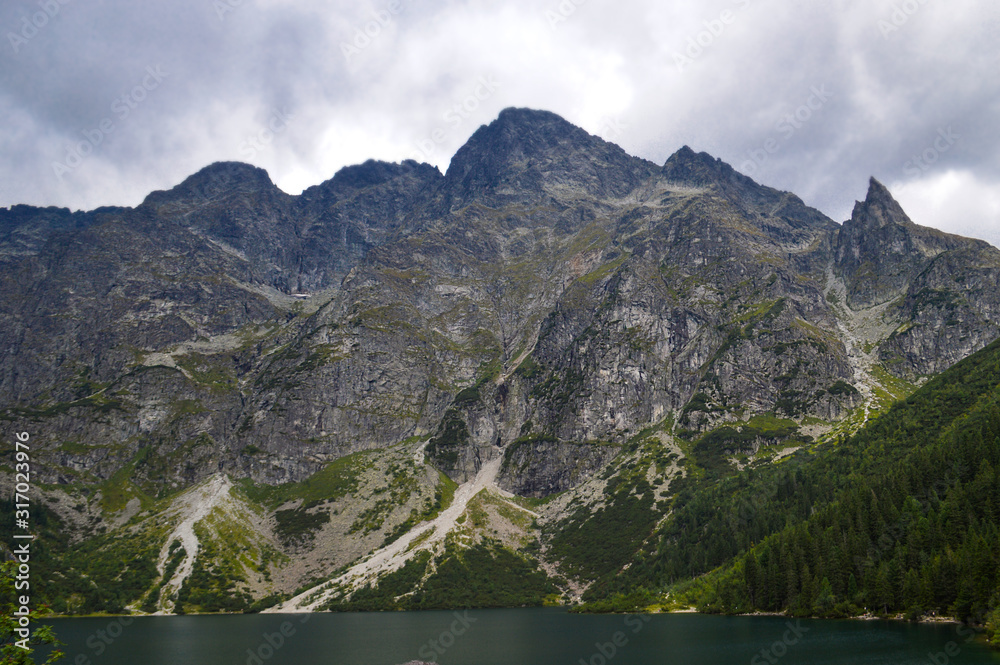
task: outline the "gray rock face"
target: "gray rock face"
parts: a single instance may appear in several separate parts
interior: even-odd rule
[[[446,174],[444,193],[452,208],[475,201],[494,207],[510,203],[536,201],[546,195],[559,199],[576,192],[592,198],[603,199],[626,196],[656,171],[655,164],[630,156],[617,146],[590,135],[552,113],[511,108],[502,111],[496,121],[479,129],[455,155]]]
[[[848,304],[856,308],[870,307],[894,298],[904,291],[930,260],[945,252],[972,245],[976,242],[913,224],[885,187],[872,177],[866,201],[856,203],[851,219],[844,224],[837,238],[835,254],[838,267],[848,282]]]
[[[964,238],[914,224],[883,185],[873,178],[865,201],[856,203],[851,220],[845,222],[837,237],[835,252],[836,270],[844,277],[848,291],[848,305],[859,310],[890,302],[887,312],[898,326],[879,348],[879,356],[894,373],[911,378],[938,373],[998,337],[997,316],[1000,311],[1000,296],[996,289],[1000,265],[1000,252],[983,241]]]
[[[942,371],[956,362],[987,345],[1000,335],[1000,294],[996,291],[1000,278],[1000,262],[995,249],[988,244],[969,244],[944,252],[925,263],[920,272],[909,284],[892,311],[902,323],[879,349],[880,358],[902,375],[913,377],[931,375]]]
[[[572,488],[592,476],[607,465],[621,451],[619,446],[569,443],[552,438],[525,438],[517,440],[506,449],[504,459],[498,479],[498,486],[519,495],[540,498]]]
[[[0,404],[5,418],[31,420],[47,463],[38,466],[43,482],[101,483],[123,468],[151,492],[182,487],[219,471],[272,484],[301,480],[347,452],[391,446],[412,437],[429,440],[426,457],[457,481],[469,479],[489,460],[505,455],[501,483],[512,491],[537,496],[565,489],[596,473],[633,434],[663,422],[692,435],[760,414],[834,422],[861,404],[857,343],[845,331],[845,315],[877,306],[887,333],[869,349],[890,373],[911,378],[939,371],[1000,335],[1000,253],[989,245],[915,226],[877,181],[842,227],[790,194],[760,186],[714,158],[683,147],[660,169],[548,113],[509,108],[458,152],[445,176],[427,164],[366,162],[294,197],[280,192],[263,171],[244,164],[213,164],[169,191],[153,193],[136,209],[112,208],[83,213],[19,206],[0,213],[0,349]],[[847,303],[832,301],[835,280],[846,287]]]
[[[419,218],[415,213],[442,176],[435,168],[410,161],[398,164],[371,161],[342,169],[330,181],[304,191],[300,197],[287,196],[272,183],[265,171],[245,164],[220,163],[207,167],[168,192],[153,192],[140,207],[172,221],[230,253],[247,260],[254,272],[253,279],[290,293],[318,291],[335,285],[374,248],[386,242],[394,233],[410,230]]]

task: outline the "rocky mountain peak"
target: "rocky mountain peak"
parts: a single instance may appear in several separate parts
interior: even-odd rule
[[[871,177],[865,201],[855,203],[851,220],[847,223],[853,226],[868,229],[877,229],[892,225],[906,226],[914,224],[885,186],[874,177]]]
[[[865,200],[855,204],[851,218],[842,225],[837,237],[835,255],[836,264],[847,281],[849,304],[853,307],[868,307],[898,296],[915,275],[926,266],[927,262],[946,251],[977,245],[977,241],[959,237],[913,223],[886,187],[872,176]]]
[[[446,174],[446,190],[453,205],[479,200],[492,205],[556,194],[561,189],[585,190],[594,196],[622,196],[655,172],[655,166],[649,162],[629,155],[622,149],[573,125],[554,113],[520,108],[508,108],[501,112],[496,120],[479,128],[453,158]]]
[[[315,198],[338,199],[351,195],[362,190],[383,185],[399,177],[413,174],[429,182],[437,180],[443,177],[435,167],[425,163],[419,163],[413,160],[406,160],[400,164],[370,159],[361,164],[345,166],[338,170],[331,179],[319,185],[308,188],[303,193],[303,199],[308,201]]]
[[[740,184],[754,183],[751,179],[736,172],[729,164],[704,152],[696,152],[688,146],[684,145],[667,159],[661,171],[664,177],[677,183],[700,187],[731,180]]]
[[[762,202],[766,201],[774,202],[785,193],[761,185],[749,177],[737,171],[728,163],[705,152],[697,152],[685,145],[668,158],[661,170],[662,176],[673,183],[697,187],[714,187],[734,201],[756,199]]]
[[[758,224],[763,231],[774,238],[793,243],[812,242],[813,236],[820,229],[832,227],[834,223],[821,212],[808,206],[798,196],[762,185],[735,170],[731,165],[705,152],[697,152],[685,145],[669,157],[660,171],[662,177],[672,184],[677,185],[709,189],[728,200],[745,214],[752,223]]]
[[[155,191],[148,195],[142,205],[155,205],[182,202],[192,204],[237,194],[253,192],[267,192],[277,189],[265,170],[242,162],[216,162],[198,171],[170,190]]]
[[[410,165],[416,162],[410,162],[406,165],[369,159],[362,164],[346,166],[337,171],[332,179],[332,183],[341,188],[361,189],[383,183],[411,169]]]

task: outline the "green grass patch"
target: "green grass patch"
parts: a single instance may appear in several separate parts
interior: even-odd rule
[[[99,446],[90,446],[74,441],[65,441],[58,446],[58,451],[75,455],[86,455]]]
[[[43,408],[17,407],[4,410],[0,419],[12,420],[21,419],[36,421],[59,416],[76,409],[87,409],[99,415],[107,414],[116,411],[124,412],[125,408],[121,401],[109,398],[103,393],[70,402],[57,403]]]
[[[339,499],[357,490],[360,476],[371,464],[366,458],[371,454],[367,451],[360,451],[335,460],[313,475],[303,481],[275,486],[257,485],[249,479],[240,479],[236,484],[250,500],[274,508],[291,500],[300,499],[307,503]]]
[[[146,493],[137,485],[131,479],[137,465],[142,459],[144,451],[150,450],[146,447],[128,464],[117,471],[106,481],[100,485],[101,498],[100,503],[103,511],[111,514],[121,512],[133,498],[139,499],[142,509],[148,508],[155,504],[155,499]]]
[[[543,369],[535,360],[533,356],[528,355],[515,370],[515,374],[527,380],[533,379],[541,373]]]
[[[609,276],[618,270],[625,262],[629,258],[629,254],[623,252],[617,258],[610,262],[604,264],[592,271],[578,278],[578,282],[586,286],[591,286]]]

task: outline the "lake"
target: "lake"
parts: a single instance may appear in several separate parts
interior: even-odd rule
[[[68,654],[61,665],[400,665],[412,660],[434,661],[442,665],[739,665],[849,664],[894,665],[1000,664],[1000,655],[974,641],[971,629],[954,625],[922,625],[884,621],[791,620],[778,617],[723,617],[688,614],[660,615],[575,615],[558,608],[301,615],[251,615],[60,619],[51,621]]]

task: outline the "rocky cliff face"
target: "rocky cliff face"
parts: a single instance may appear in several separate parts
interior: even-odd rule
[[[625,197],[657,171],[654,164],[630,156],[617,146],[590,135],[554,114],[524,109],[503,110],[496,122],[480,128],[454,156],[445,178],[444,198],[452,208],[475,201],[496,207],[512,203],[535,203],[549,199],[554,202],[574,196],[602,200]]]
[[[899,296],[909,286],[930,260],[945,252],[964,246],[971,246],[974,242],[913,224],[885,187],[872,177],[866,201],[856,203],[851,219],[845,222],[837,238],[835,257],[838,266],[848,283],[848,303],[852,308],[860,309],[877,305]]]
[[[988,245],[914,225],[883,186],[873,180],[867,197],[841,227],[791,194],[758,185],[718,160],[683,147],[659,168],[544,112],[512,108],[474,134],[444,175],[426,164],[369,162],[339,171],[331,180],[292,197],[278,190],[261,169],[233,163],[211,165],[169,191],[152,193],[137,209],[108,208],[85,213],[20,206],[0,213],[1,344],[0,400],[5,418],[31,421],[48,461],[37,470],[46,483],[103,483],[120,471],[153,494],[183,487],[219,471],[267,485],[300,480],[348,453],[424,439],[428,459],[459,482],[473,477],[487,461],[505,456],[501,483],[513,491],[536,496],[566,489],[590,477],[643,428],[664,426],[692,441],[717,427],[769,414],[821,434],[867,403],[895,377],[911,380],[939,371],[1000,335],[1000,253]]]
[[[914,224],[883,185],[873,178],[865,201],[856,203],[851,219],[845,222],[837,236],[835,251],[835,266],[847,285],[847,306],[853,310],[883,309],[882,321],[895,325],[887,340],[879,340],[878,356],[892,372],[910,378],[935,374],[986,345],[1000,334],[997,324],[997,296],[988,292],[998,281],[998,254],[996,249],[983,241],[963,238]]]

